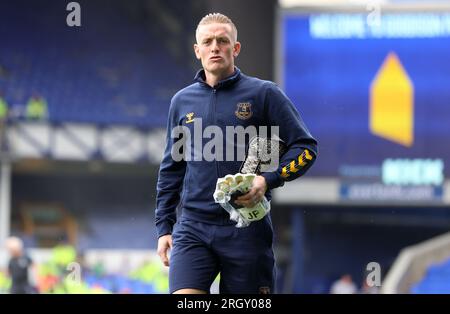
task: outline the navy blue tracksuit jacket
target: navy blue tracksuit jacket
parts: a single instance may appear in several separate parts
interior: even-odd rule
[[[270,200],[270,190],[283,185],[285,181],[290,181],[304,174],[313,163],[317,155],[317,143],[308,130],[294,105],[275,83],[244,75],[237,67],[233,75],[223,80],[213,87],[206,84],[204,70],[198,71],[193,84],[179,91],[171,100],[167,126],[167,139],[165,151],[160,167],[157,188],[156,222],[158,237],[172,232],[172,227],[176,221],[176,207],[181,206],[182,216],[192,220],[213,224],[233,224],[227,212],[218,204],[214,202],[213,196],[218,178],[239,172],[243,160],[219,161],[193,160],[173,160],[171,152],[178,139],[170,137],[174,127],[183,126],[189,128],[193,139],[195,125],[201,118],[203,131],[207,126],[218,126],[224,134],[223,155],[225,160],[226,126],[240,126],[245,127],[253,125],[257,128],[261,126],[279,126],[279,136],[287,146],[287,151],[281,158],[277,171],[262,173],[268,185],[266,196]],[[298,162],[305,150],[313,157],[304,164],[298,167]],[[194,152],[194,140],[191,140],[192,152]],[[202,146],[210,140],[203,139]],[[243,110],[242,104],[248,104]]]

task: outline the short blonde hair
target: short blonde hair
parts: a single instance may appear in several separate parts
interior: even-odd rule
[[[236,27],[230,18],[223,14],[219,13],[210,13],[203,17],[198,24],[196,31],[196,38],[198,42],[198,37],[199,27],[202,25],[206,25],[216,23],[224,24],[228,24],[231,25],[233,38],[236,43],[237,39],[237,29]]]
[[[23,243],[21,239],[17,237],[10,237],[6,239],[6,248],[11,251],[22,251],[23,249]]]

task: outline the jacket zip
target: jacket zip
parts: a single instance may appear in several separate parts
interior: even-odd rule
[[[216,105],[217,93],[217,89],[213,88],[212,95],[212,107],[211,105],[212,111],[212,117],[211,122],[213,122],[213,125],[217,125],[216,116]],[[219,178],[221,177],[219,173],[219,166],[217,160],[217,158],[214,159],[214,160],[216,168],[216,172],[217,178]],[[216,154],[218,153],[216,152],[215,152]]]

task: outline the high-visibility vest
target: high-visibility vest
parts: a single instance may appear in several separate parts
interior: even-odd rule
[[[45,100],[41,99],[33,99],[33,98],[28,101],[26,109],[26,117],[29,118],[36,118],[40,119],[48,117],[47,116],[47,104]]]
[[[0,119],[2,119],[6,117],[8,112],[8,106],[6,102],[3,98],[0,98]]]

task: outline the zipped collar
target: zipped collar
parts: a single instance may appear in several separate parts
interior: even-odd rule
[[[223,88],[229,86],[230,86],[239,80],[241,76],[241,72],[239,68],[235,67],[235,69],[234,73],[230,76],[218,82],[213,88],[216,89]],[[194,80],[198,82],[211,88],[206,82],[205,72],[203,68],[196,73]]]

